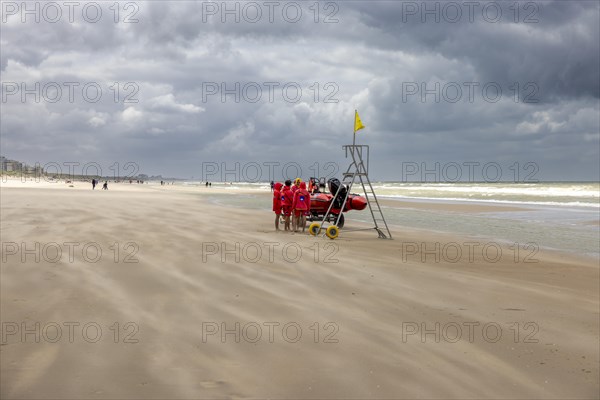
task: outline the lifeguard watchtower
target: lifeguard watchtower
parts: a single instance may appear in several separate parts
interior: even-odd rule
[[[393,239],[380,205],[368,175],[369,161],[369,145],[355,145],[356,131],[364,128],[356,110],[355,115],[353,145],[343,145],[346,159],[350,154],[351,162],[347,170],[343,175],[342,184],[338,187],[337,191],[334,195],[334,199],[337,199],[340,192],[346,189],[341,208],[343,211],[354,184],[359,182],[368,205],[374,226],[368,228],[348,229],[344,229],[345,232],[349,231],[368,230],[374,229],[378,233],[378,237],[384,239]],[[339,234],[339,230],[338,226],[342,213],[340,212],[337,216],[335,223],[327,227],[325,234],[332,239],[336,238]],[[331,213],[334,206],[335,201],[332,201],[319,227],[318,231],[320,232]]]

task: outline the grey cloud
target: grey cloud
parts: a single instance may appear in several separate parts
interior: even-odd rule
[[[541,166],[541,176],[547,179],[598,179],[599,145],[599,5],[594,2],[535,2],[537,23],[511,23],[511,2],[498,2],[506,19],[492,24],[479,16],[471,23],[465,16],[457,23],[422,21],[405,15],[406,6],[423,2],[336,2],[338,23],[323,23],[328,2],[321,2],[318,24],[309,3],[302,3],[303,19],[293,24],[277,15],[272,23],[264,17],[259,22],[221,23],[219,15],[202,17],[202,2],[138,2],[137,24],[113,23],[111,13],[97,23],[20,23],[12,19],[2,26],[0,63],[3,83],[67,82],[96,83],[104,90],[98,102],[88,102],[78,92],[74,102],[21,102],[19,93],[2,102],[1,142],[3,155],[31,162],[57,160],[97,161],[107,166],[128,161],[137,162],[144,172],[187,177],[200,175],[202,162],[297,161],[306,167],[316,162],[344,163],[341,145],[352,140],[352,114],[357,107],[367,128],[358,135],[360,142],[372,145],[372,170],[379,179],[394,179],[398,164],[404,160],[421,162],[485,160],[505,163],[534,161]],[[434,86],[456,83],[464,89],[461,100],[454,103],[443,96],[438,103],[431,94],[421,101],[420,93],[402,98],[407,84]],[[207,83],[231,88],[257,83],[263,89],[263,97],[254,103],[245,98],[236,103],[233,95],[206,95]],[[281,85],[297,82],[302,88],[302,98],[293,103],[282,98]],[[487,83],[499,83],[503,94],[497,103],[485,100],[479,88]],[[468,101],[464,82],[479,83],[473,102]],[[524,102],[527,84],[534,84],[536,104]],[[270,101],[264,82],[278,82],[274,99]],[[125,103],[125,95],[134,93],[128,84],[136,86],[133,102]],[[518,101],[514,99],[514,84],[520,84]],[[116,102],[113,86],[116,82],[120,91]],[[521,8],[520,20],[527,14]]]

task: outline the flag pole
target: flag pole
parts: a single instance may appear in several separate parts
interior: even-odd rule
[[[353,146],[355,146],[356,130],[356,119],[357,111],[355,108],[355,118],[353,124]]]

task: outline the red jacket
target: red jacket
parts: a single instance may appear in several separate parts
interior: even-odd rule
[[[296,191],[295,190],[293,202],[292,209],[306,211],[306,210],[310,209],[310,194],[305,190],[307,189],[301,188]],[[308,208],[307,205],[307,198],[308,200]]]
[[[274,187],[273,198],[273,211],[280,214],[282,205],[281,200],[281,192],[280,190],[283,185],[282,184],[278,182],[279,183],[275,183]]]
[[[304,197],[305,206],[306,206],[305,210],[308,211],[310,211],[311,205],[311,199],[310,192],[306,191],[308,195]]]
[[[281,191],[282,207],[291,207],[293,202],[293,193],[288,186],[283,186],[282,190]]]

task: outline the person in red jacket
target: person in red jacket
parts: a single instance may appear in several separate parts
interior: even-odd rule
[[[314,193],[315,187],[316,181],[315,183],[315,178],[310,177],[312,178],[309,179],[308,190],[310,194],[312,194]]]
[[[306,189],[306,185],[303,181],[299,183],[299,189],[295,190],[293,201],[292,208],[294,212],[294,221],[293,226],[294,228],[294,232],[297,232],[299,228],[302,224],[303,228],[303,233],[305,228],[305,218],[304,213],[310,209],[309,205],[307,209],[307,198],[310,203],[310,195]]]
[[[307,217],[310,216],[311,212],[310,213],[311,207],[311,194],[312,193],[308,192],[309,195],[304,197],[305,206],[305,210],[303,213],[302,217],[302,221],[303,233],[305,230]],[[302,185],[305,185],[302,182],[301,187],[303,190]]]
[[[280,217],[282,210],[281,193],[281,189],[283,185],[278,182],[274,184],[273,205],[273,210],[275,214],[275,226],[277,231],[279,231]]]
[[[292,210],[293,198],[293,194],[290,188],[291,184],[291,180],[286,180],[285,185],[282,189],[281,192],[282,208],[282,212],[284,216],[285,225],[285,231],[290,231],[290,217]]]
[[[297,178],[293,180],[293,185],[291,186],[291,190],[292,194],[296,194],[295,193],[300,187],[300,183],[302,182],[301,178]],[[296,232],[296,225],[297,219],[295,218],[293,206],[292,208],[292,231]]]

